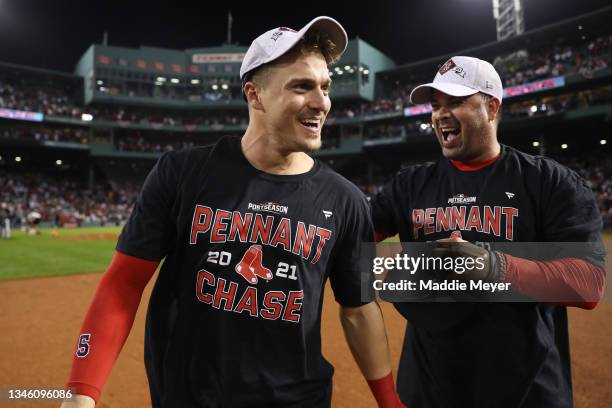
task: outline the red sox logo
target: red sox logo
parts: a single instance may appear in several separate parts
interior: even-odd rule
[[[449,59],[438,71],[440,75],[443,75],[456,66],[455,62],[451,59]]]
[[[261,245],[251,245],[236,266],[235,271],[251,284],[257,284],[259,278],[265,279],[267,281],[271,280],[273,277],[271,270],[262,265],[262,249]]]

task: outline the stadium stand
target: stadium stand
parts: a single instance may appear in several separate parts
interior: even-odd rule
[[[212,143],[224,135],[241,135],[249,121],[235,70],[239,62],[210,63],[220,50],[185,50],[186,64],[155,62],[164,58],[162,51],[145,47],[137,50],[93,45],[84,55],[72,74],[0,62],[0,205],[10,209],[17,224],[28,210],[38,210],[46,223],[76,224],[121,222],[127,215],[139,186],[160,153]],[[612,225],[612,163],[607,136],[612,116],[612,6],[590,14],[528,32],[511,39],[453,53],[476,56],[493,62],[506,83],[500,141],[534,154],[546,154],[573,168],[591,183],[607,225]],[[400,167],[433,159],[440,153],[429,124],[429,105],[412,106],[407,99],[413,84],[429,81],[434,68],[449,58],[449,54],[397,67],[377,50],[369,51],[362,61],[350,47],[372,47],[360,40],[352,40],[345,58],[330,70],[334,80],[333,107],[323,133],[323,148],[318,156],[371,195]],[[241,48],[228,50],[240,56]]]

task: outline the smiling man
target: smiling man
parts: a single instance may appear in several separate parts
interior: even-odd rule
[[[477,58],[459,56],[450,58],[438,71],[433,82],[416,87],[411,94],[412,102],[418,104],[432,103],[431,121],[443,156],[434,163],[409,167],[400,171],[372,201],[374,224],[379,239],[399,233],[402,242],[438,242],[430,255],[440,257],[481,259],[483,267],[459,272],[447,271],[443,279],[457,279],[479,284],[509,285],[524,303],[395,303],[396,308],[408,321],[398,376],[398,390],[402,401],[410,406],[434,408],[462,407],[537,408],[568,408],[573,405],[566,305],[592,309],[603,296],[605,279],[604,260],[605,251],[601,239],[602,222],[591,189],[576,173],[545,157],[528,155],[498,142],[497,133],[503,92],[501,79],[491,64]],[[522,242],[588,242],[584,250],[562,254],[561,258],[535,261],[488,249],[492,242]],[[457,301],[456,296],[444,300]]]
[[[321,130],[331,106],[328,64],[338,60],[347,46],[346,32],[336,20],[320,16],[298,31],[281,27],[266,32],[253,41],[242,62],[241,77],[250,120],[244,137],[225,137],[213,145],[164,154],[147,178],[134,209],[121,234],[112,263],[100,283],[81,330],[68,385],[79,394],[75,406],[92,405],[98,398],[113,364],[129,332],[144,287],[165,257],[148,306],[145,345],[145,360],[153,407],[330,407],[333,368],[321,354],[320,324],[324,289],[328,278],[338,303],[346,339],[380,407],[400,407],[391,376],[388,347],[382,315],[376,302],[361,302],[361,242],[374,239],[368,201],[356,187],[308,154],[321,147]]]

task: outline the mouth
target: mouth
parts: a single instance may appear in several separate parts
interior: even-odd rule
[[[322,127],[323,120],[318,118],[311,118],[307,119],[300,119],[299,121],[300,125],[304,128],[309,132],[314,134],[318,134],[320,131]]]
[[[461,126],[455,126],[453,127],[449,126],[440,127],[440,132],[442,136],[442,146],[447,148],[456,147],[461,143]]]

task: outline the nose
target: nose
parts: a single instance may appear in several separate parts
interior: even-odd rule
[[[439,106],[436,110],[432,110],[432,123],[434,124],[438,121],[439,121],[450,118],[451,115],[450,110],[443,106]]]
[[[319,112],[323,112],[325,113],[329,112],[331,106],[331,102],[329,96],[327,92],[320,88],[316,88],[310,92],[308,102],[308,106],[311,110],[315,110]]]

